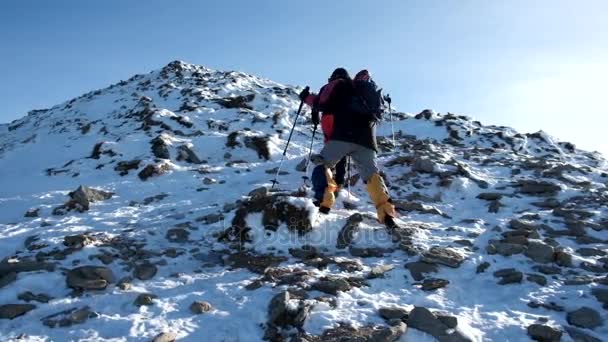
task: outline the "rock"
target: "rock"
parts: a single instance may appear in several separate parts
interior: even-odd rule
[[[166,235],[166,239],[171,242],[178,243],[183,243],[188,242],[190,233],[186,230],[182,228],[172,228],[167,231]]]
[[[214,179],[209,177],[204,177],[203,182],[203,184],[207,185],[211,185],[217,183],[217,180]]]
[[[488,212],[491,213],[497,213],[499,212],[501,207],[503,207],[503,205],[500,201],[496,200],[497,201],[491,201],[488,207]]]
[[[431,160],[427,158],[423,157],[421,158],[416,158],[413,163],[412,167],[412,171],[423,173],[433,173],[435,169],[435,163]]]
[[[555,198],[549,198],[541,202],[534,202],[531,204],[544,209],[553,209],[557,208],[561,206],[561,204],[559,200]]]
[[[558,266],[567,267],[571,267],[573,266],[572,259],[572,255],[564,250],[560,249],[559,249],[555,251],[554,259],[555,257],[555,262]]]
[[[391,307],[383,307],[378,310],[379,315],[386,320],[389,321],[393,319],[407,319],[409,314],[407,310],[407,309],[400,307],[393,306]]]
[[[171,332],[162,332],[154,337],[151,342],[175,342],[177,338],[177,336],[175,333]]]
[[[427,291],[433,291],[437,289],[442,288],[446,286],[451,282],[447,281],[449,280],[432,278],[433,279],[425,279],[422,284],[422,290]]]
[[[115,171],[119,172],[119,175],[123,176],[127,175],[130,170],[136,170],[140,167],[141,160],[137,159],[129,161],[122,161],[118,162],[114,169]]]
[[[343,249],[349,246],[354,238],[359,228],[359,223],[363,222],[363,217],[360,213],[355,213],[348,218],[346,223],[340,231],[337,239],[336,248]]]
[[[578,342],[602,342],[601,340],[590,335],[589,335],[584,331],[580,329],[568,326],[566,326],[565,329],[566,331],[572,339],[573,341]]]
[[[500,200],[503,196],[503,194],[499,193],[481,193],[476,197],[479,199],[485,200],[488,201],[495,201]]]
[[[541,286],[546,286],[547,284],[547,280],[544,276],[536,274],[529,274],[526,279],[529,281],[536,283]]]
[[[602,303],[606,307],[608,307],[608,288],[595,288],[591,290],[592,295],[594,295],[598,301]]]
[[[380,265],[378,266],[372,267],[367,277],[369,279],[384,278],[385,274],[389,272],[395,268],[393,265]]]
[[[534,267],[534,269],[541,273],[548,275],[561,274],[561,268],[560,268],[556,266],[542,265],[538,265]]]
[[[499,242],[495,241],[491,241],[486,250],[488,254],[492,255],[497,254],[504,256],[509,256],[519,254],[524,252],[525,248],[523,245],[519,244]]]
[[[293,257],[304,260],[312,259],[314,258],[321,257],[322,255],[314,246],[308,245],[304,245],[300,248],[289,248],[289,252]]]
[[[24,215],[24,217],[29,218],[34,218],[39,217],[39,214],[40,208],[32,208],[34,209],[29,209]]]
[[[159,297],[156,296],[156,295],[148,293],[140,293],[136,298],[134,302],[134,305],[139,307],[140,306],[148,306],[153,305],[153,300]]]
[[[421,260],[423,262],[432,263],[436,263],[444,265],[449,267],[456,268],[460,266],[464,260],[464,257],[458,253],[448,248],[434,246],[423,254]]]
[[[577,251],[575,252],[584,257],[601,256],[605,256],[606,252],[600,249],[596,248],[591,248],[583,247],[585,248],[580,248],[576,250]]]
[[[202,301],[196,301],[191,304],[189,308],[192,313],[196,314],[200,314],[211,311],[214,308],[208,302]]]
[[[545,342],[558,342],[561,340],[562,332],[558,329],[545,325],[537,324],[533,324],[528,326],[527,330],[528,334],[533,340]]]
[[[217,213],[213,213],[203,216],[202,216],[196,219],[197,222],[201,222],[205,224],[211,224],[216,223],[224,219],[224,215]],[[226,206],[224,206],[224,211],[226,211]],[[234,209],[238,206],[235,206],[235,207],[231,209]],[[228,210],[228,212],[230,211],[232,210]]]
[[[25,291],[27,292],[20,293],[17,298],[20,300],[27,301],[25,302],[36,301],[42,303],[47,303],[53,298],[44,294],[37,294],[37,295],[29,291]]]
[[[376,257],[383,257],[385,254],[390,252],[390,250],[382,248],[375,247],[365,248],[361,248],[350,246],[349,251],[352,256],[363,258]]]
[[[301,172],[306,172],[307,162],[307,158],[303,158],[297,165],[295,169],[296,171]]]
[[[292,296],[287,290],[274,296],[269,304],[268,311],[268,323],[271,325],[283,327],[289,326],[293,326],[297,327],[302,326],[310,310],[310,306],[303,301],[302,300],[292,299]]]
[[[170,165],[166,163],[161,163],[157,164],[149,164],[143,169],[138,173],[138,177],[143,181],[145,181],[151,177],[163,175],[171,169]]]
[[[484,262],[477,266],[476,271],[477,274],[486,272],[485,271],[486,269],[490,267],[490,263],[488,262]]]
[[[17,317],[21,316],[37,307],[31,304],[6,304],[0,306],[0,319],[13,319]]]
[[[183,160],[189,163],[194,164],[202,164],[202,161],[191,148],[186,145],[180,145],[177,149],[178,153],[177,160],[179,161]]]
[[[67,247],[75,249],[81,249],[85,246],[91,243],[93,240],[92,238],[85,234],[80,234],[76,235],[66,236],[64,238],[63,244]]]
[[[424,273],[436,273],[438,270],[437,266],[433,263],[421,262],[413,262],[405,264],[405,268],[409,270],[412,277],[415,281],[420,281],[425,278]]]
[[[157,271],[157,267],[154,265],[150,263],[147,262],[136,266],[133,273],[134,277],[135,277],[140,280],[148,280],[152,278],[156,275]]]
[[[83,211],[89,209],[90,203],[107,200],[111,198],[115,194],[113,193],[95,189],[84,186],[80,186],[76,190],[69,193],[70,199],[80,205],[83,209]]]
[[[0,289],[9,284],[17,280],[17,273],[15,272],[8,272],[4,274],[0,274]]]
[[[406,323],[410,327],[424,332],[434,337],[440,341],[449,341],[453,342],[470,341],[470,339],[464,336],[457,330],[447,332],[450,328],[440,320],[431,312],[427,309],[422,307],[415,307],[410,313]]]
[[[528,180],[520,180],[517,185],[520,186],[520,192],[524,194],[537,195],[554,195],[560,191],[561,191],[561,187],[555,184],[548,182],[543,182]]]
[[[229,97],[213,100],[217,103],[221,105],[226,108],[239,108],[252,110],[253,108],[249,103],[255,98],[255,94],[248,94],[245,96],[240,96],[242,95]]]
[[[257,152],[258,158],[261,158],[265,160],[269,160],[270,158],[269,140],[270,140],[269,136],[246,136],[244,139],[245,146]]]
[[[590,308],[586,307],[582,307],[577,310],[567,313],[567,320],[569,324],[579,327],[593,329],[604,324],[598,312]]]
[[[307,341],[322,342],[348,342],[346,341],[361,342],[365,341],[374,342],[391,342],[399,340],[401,336],[407,331],[407,325],[400,321],[394,321],[394,325],[390,326],[391,327],[369,325],[358,327],[354,327],[344,323],[338,323],[338,326],[325,330],[321,336],[314,336],[312,340],[302,338],[297,341],[301,342]]]
[[[107,267],[95,266],[82,266],[71,270],[67,273],[66,280],[68,287],[78,290],[101,290],[106,289],[107,285],[114,282],[114,276],[111,270]]]
[[[515,270],[516,269],[510,268],[506,268],[508,269],[502,269],[493,273],[495,277],[500,277],[501,279],[498,283],[499,285],[503,285],[515,283],[520,283],[523,279],[523,273]]]
[[[546,244],[539,241],[529,241],[527,250],[525,251],[525,255],[529,258],[536,262],[543,263],[549,263],[554,261],[554,248],[551,246]]]
[[[255,198],[264,197],[268,195],[268,191],[269,192],[267,187],[261,187],[256,189],[255,189],[250,192],[249,192],[248,196]]]
[[[352,287],[350,283],[346,280],[342,278],[335,278],[337,279],[321,280],[315,282],[312,286],[313,289],[326,293],[334,295],[337,295],[340,290],[344,292],[349,291]]]
[[[120,279],[117,284],[117,287],[124,291],[127,291],[131,289],[132,285],[131,283],[133,279],[130,277],[125,277],[121,279]]]
[[[151,145],[152,152],[155,157],[161,159],[170,159],[170,155],[167,143],[165,141],[162,135],[157,136],[157,137],[150,141]]]
[[[534,301],[530,301],[527,305],[532,308],[537,308],[541,307],[550,310],[559,312],[563,312],[564,311],[564,307],[556,304],[557,303],[552,302],[546,303],[542,303]]]
[[[74,308],[56,313],[45,317],[41,319],[43,324],[48,327],[53,328],[57,326],[62,327],[69,327],[73,325],[83,323],[90,318],[98,317],[98,314],[90,310],[89,306],[86,306],[79,309]]]

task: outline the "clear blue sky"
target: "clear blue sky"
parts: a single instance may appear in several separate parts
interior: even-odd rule
[[[175,59],[223,70],[239,70],[290,84],[320,86],[335,66],[345,66],[352,72],[368,67],[377,81],[389,92],[400,110],[416,113],[425,108],[473,116],[486,124],[503,124],[527,132],[541,129],[590,150],[600,150],[607,154],[608,105],[604,102],[608,81],[608,1],[602,0],[487,0],[297,1],[262,0],[258,1],[162,1],[2,0],[0,4],[0,123],[22,117],[30,109],[48,107],[91,90],[158,68]]]

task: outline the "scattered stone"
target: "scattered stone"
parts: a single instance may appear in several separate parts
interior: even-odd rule
[[[127,291],[131,289],[132,285],[131,283],[133,279],[130,277],[125,277],[121,279],[120,279],[117,284],[117,287],[124,291]]]
[[[6,304],[0,306],[0,319],[13,319],[17,317],[21,316],[37,307],[31,304]]]
[[[84,186],[80,186],[76,190],[69,193],[70,200],[69,200],[64,204],[58,207],[53,210],[53,215],[63,215],[67,212],[71,210],[75,210],[81,212],[88,211],[90,207],[90,203],[106,200],[111,198],[115,193],[95,189]]]
[[[34,218],[39,217],[39,214],[40,208],[32,208],[34,209],[29,209],[24,215],[24,217],[29,218]]]
[[[409,314],[407,310],[407,309],[400,307],[392,306],[390,307],[384,307],[380,308],[378,312],[380,316],[384,319],[388,321],[395,319],[401,319],[399,320],[407,319]]]
[[[303,158],[296,166],[295,170],[299,172],[306,172],[307,160],[307,158]]]
[[[191,304],[189,308],[192,313],[196,314],[200,314],[211,311],[213,308],[210,303],[203,301],[196,301]]]
[[[520,188],[519,191],[524,194],[537,195],[554,195],[560,191],[561,191],[561,187],[555,184],[548,182],[544,182],[528,180],[521,180],[517,183]]]
[[[555,262],[558,266],[567,267],[571,267],[573,266],[572,259],[572,255],[566,251],[562,249],[557,249],[554,256],[555,260]]]
[[[256,189],[255,189],[250,192],[249,192],[248,196],[252,197],[253,198],[265,197],[267,196],[269,192],[267,187],[261,187]]]
[[[350,246],[349,251],[352,256],[363,258],[376,257],[383,257],[385,254],[390,252],[390,250],[383,248],[375,247],[365,248],[361,248]]]
[[[433,173],[435,169],[435,163],[431,160],[427,158],[423,157],[421,158],[416,158],[413,163],[412,167],[412,171],[423,173]]]
[[[384,278],[385,274],[389,272],[394,269],[394,265],[380,265],[378,266],[372,267],[367,277],[369,279]]]
[[[425,278],[424,273],[436,273],[438,270],[437,265],[433,263],[421,262],[413,262],[405,264],[405,268],[409,270],[412,277],[415,281],[420,281]]]
[[[217,180],[214,179],[209,177],[204,177],[203,182],[203,184],[207,185],[211,185],[217,183]]]
[[[36,301],[42,303],[47,303],[53,298],[45,294],[35,294],[29,291],[25,291],[27,292],[20,293],[17,298],[20,300],[27,301],[25,302]]]
[[[479,199],[485,200],[488,201],[496,201],[502,199],[503,195],[504,194],[498,193],[481,193],[476,197]]]
[[[130,170],[136,170],[140,167],[141,160],[137,159],[129,161],[122,161],[118,162],[114,169],[115,171],[119,172],[119,176],[123,176],[127,175]]]
[[[183,243],[188,242],[190,233],[186,230],[182,228],[172,228],[167,231],[166,235],[166,239],[171,242],[176,243]]]
[[[89,236],[85,234],[79,234],[77,235],[65,236],[64,239],[63,244],[67,247],[79,250],[80,249],[89,244],[94,240]]]
[[[435,278],[430,278],[432,279],[425,279],[422,284],[422,290],[427,291],[433,291],[446,286],[450,283],[448,280]]]
[[[435,315],[427,309],[422,307],[415,307],[409,314],[409,316],[406,322],[408,326],[431,335],[440,341],[451,341],[455,342],[466,341],[471,341],[470,339],[462,335],[458,330],[454,330],[443,322]]]
[[[460,266],[464,260],[464,257],[458,253],[448,248],[434,246],[423,254],[421,260],[423,262],[432,263],[436,263],[444,265],[449,267],[456,268]]]
[[[567,326],[565,327],[564,327],[566,331],[573,340],[573,341],[578,342],[602,342],[601,340],[592,336],[588,334],[584,331],[575,327]]]
[[[201,222],[205,224],[213,224],[218,222],[224,219],[224,215],[223,215],[219,213],[213,213],[197,218],[196,220],[197,222]],[[239,205],[235,205],[234,208],[228,208],[231,209],[226,211],[226,206],[224,206],[224,212],[228,212],[236,208]]]
[[[571,278],[564,280],[564,285],[572,286],[585,285],[591,284],[594,280],[595,279],[589,276],[583,275],[581,276],[575,276]]]
[[[523,279],[523,273],[515,270],[516,269],[510,268],[506,268],[508,269],[502,269],[498,271],[494,272],[494,277],[498,277],[502,279],[497,283],[500,285],[505,285],[515,283],[521,283]]]
[[[541,286],[546,286],[547,284],[547,280],[544,276],[536,274],[529,274],[526,279],[529,281],[536,283]]]
[[[534,301],[530,301],[527,305],[532,308],[537,308],[541,307],[550,310],[559,312],[563,312],[565,310],[563,306],[557,305],[556,303],[552,302],[546,303],[542,303]]]
[[[151,145],[152,152],[155,157],[161,159],[170,159],[170,155],[167,143],[165,141],[161,134],[155,138],[150,141]]]
[[[175,342],[177,338],[177,336],[175,333],[171,332],[162,332],[154,337],[151,342]]]
[[[189,163],[194,164],[202,164],[202,161],[191,148],[186,145],[180,145],[177,149],[178,153],[177,160],[179,161],[183,160]]]
[[[488,262],[484,262],[477,266],[476,271],[477,274],[482,273],[483,273],[490,267],[490,263]]]
[[[143,169],[138,173],[138,177],[143,181],[145,181],[151,177],[163,175],[171,169],[170,165],[166,163],[161,163],[157,164],[149,164]]]
[[[595,288],[591,290],[592,295],[594,295],[598,301],[605,305],[604,306],[604,307],[608,307],[608,288]]]
[[[531,324],[527,329],[528,334],[532,339],[536,341],[549,342],[558,342],[561,340],[562,332],[558,329],[546,325],[536,324]]]
[[[0,274],[0,289],[9,284],[17,280],[17,272],[8,272],[4,274]]]
[[[43,318],[41,320],[44,325],[53,328],[58,326],[61,327],[69,327],[73,325],[83,323],[90,318],[98,317],[98,314],[90,310],[91,309],[87,306],[79,309],[75,308],[59,312]]]
[[[110,268],[98,266],[82,266],[71,270],[67,273],[66,280],[68,286],[76,290],[102,290],[106,288],[108,284],[114,282],[114,276]]]
[[[136,298],[134,302],[134,305],[139,307],[140,306],[148,306],[153,305],[153,300],[159,297],[156,296],[156,295],[148,293],[140,293]]]
[[[520,254],[525,251],[525,246],[521,244],[508,243],[496,241],[490,241],[490,243],[486,249],[487,253],[491,255],[498,254],[504,256],[510,256]]]
[[[585,248],[580,248],[576,250],[577,251],[575,252],[584,257],[602,256],[606,256],[606,252],[600,249],[596,248],[591,248],[583,247]]]
[[[157,267],[154,265],[150,263],[147,262],[136,266],[133,272],[134,277],[135,277],[140,280],[148,280],[152,278],[156,275],[157,271]]]
[[[340,231],[337,239],[336,248],[343,249],[349,246],[354,238],[359,228],[359,223],[363,222],[363,216],[358,213],[352,215],[348,218],[346,223]]]
[[[269,315],[268,323],[273,326],[277,326],[281,327],[292,326],[297,327],[302,326],[311,308],[306,302],[295,298],[292,299],[292,293],[285,291],[274,296],[269,304],[268,311],[268,317]]]
[[[533,268],[537,271],[544,274],[549,275],[561,274],[561,268],[556,266],[542,265],[537,265]]]
[[[539,241],[529,241],[527,250],[525,251],[525,255],[529,258],[536,262],[543,263],[549,263],[554,261],[554,248],[551,246]]]
[[[582,307],[577,310],[567,313],[567,320],[569,324],[579,327],[593,329],[604,324],[598,312],[588,307]]]
[[[351,290],[352,286],[348,281],[342,278],[335,278],[337,279],[320,280],[314,283],[311,288],[328,294],[337,295],[339,291],[345,292]]]
[[[407,325],[400,321],[393,321],[394,325],[388,327],[384,326],[377,326],[369,325],[356,328],[344,323],[339,323],[337,327],[325,330],[321,336],[316,336],[305,339],[301,339],[298,341],[323,342],[342,342],[351,341],[390,342],[397,341],[407,331]]]
[[[230,254],[226,260],[224,260],[225,263],[233,268],[245,268],[255,273],[264,274],[265,270],[269,267],[276,267],[282,262],[286,261],[288,259],[282,256],[264,255],[254,255],[249,253],[243,252],[238,253]]]

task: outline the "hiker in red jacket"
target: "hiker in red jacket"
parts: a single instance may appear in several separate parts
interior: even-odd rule
[[[381,116],[381,96],[380,91],[376,91],[376,86],[371,79],[368,70],[359,71],[353,82],[344,68],[336,68],[332,74],[327,85],[321,88],[319,95],[313,95],[304,90],[299,97],[306,103],[313,106],[313,124],[319,124],[318,110],[333,114],[326,124],[332,130],[328,140],[320,153],[320,161],[313,171],[312,178],[316,198],[319,202],[319,212],[328,213],[335,202],[335,197],[334,193],[338,186],[331,170],[342,160],[347,156],[353,159],[361,177],[365,183],[369,194],[376,208],[379,222],[386,224],[390,228],[396,227],[395,221],[396,211],[384,182],[380,174],[375,160],[377,151],[376,136],[376,128],[377,122]],[[371,93],[367,92],[360,91],[371,89]],[[322,188],[323,193],[322,198],[319,193]],[[371,84],[371,88],[365,87]]]
[[[321,117],[318,116],[322,105],[326,104],[329,97],[336,84],[342,81],[350,81],[350,78],[346,70],[342,68],[337,68],[328,79],[328,83],[319,90],[319,95],[309,94],[306,96],[302,96],[302,100],[312,108],[312,120],[315,127],[320,123],[324,138],[326,144],[331,138],[334,128],[334,116],[331,111],[323,110]],[[312,177],[313,187],[315,194],[315,205],[320,206],[327,185],[324,176],[320,177],[316,174],[323,170],[314,169]],[[334,171],[334,178],[337,188],[334,194],[337,195],[340,189],[344,187],[345,181],[347,162],[347,158],[345,155],[335,166]],[[321,208],[321,211],[326,211],[326,208]]]

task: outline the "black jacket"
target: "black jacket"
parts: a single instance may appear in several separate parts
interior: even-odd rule
[[[335,85],[329,97],[320,109],[322,111],[334,114],[334,123],[333,132],[330,140],[336,140],[354,143],[377,151],[376,134],[376,121],[370,121],[368,117],[354,113],[351,109],[352,101],[354,94],[354,88],[350,80],[344,80]]]

